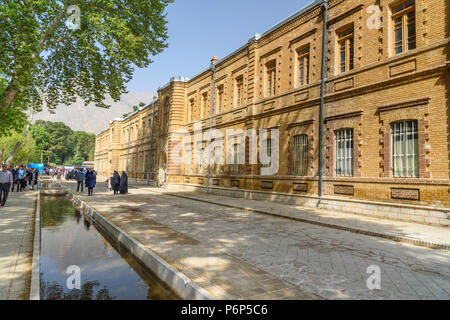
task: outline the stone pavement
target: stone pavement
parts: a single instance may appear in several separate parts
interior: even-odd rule
[[[13,300],[28,300],[31,272],[34,220],[37,191],[27,191],[22,193],[10,192],[5,208],[0,208],[0,300],[4,300],[8,299]]]
[[[446,227],[433,226],[424,224],[386,219],[320,209],[313,209],[300,206],[236,198],[206,193],[187,191],[181,187],[173,187],[168,189],[160,190],[166,194],[221,205],[225,205],[236,208],[248,210],[254,212],[278,216],[335,228],[370,235],[378,236],[383,238],[431,247],[442,247],[450,251],[450,228]]]
[[[450,252],[415,246],[283,218],[260,214],[217,204],[201,202],[160,193],[168,191],[149,187],[130,188],[130,194],[115,196],[106,189],[106,184],[99,182],[93,197],[81,196],[86,202],[119,227],[220,299],[320,299],[450,299]],[[367,289],[368,266],[378,266],[381,271],[381,290],[371,290]],[[223,197],[222,204],[244,200]],[[65,186],[75,189],[76,184],[63,182]],[[279,205],[264,203],[276,209]]]

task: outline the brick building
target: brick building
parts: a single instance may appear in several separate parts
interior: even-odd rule
[[[450,2],[446,0],[365,0],[329,0],[327,8],[319,0],[314,2],[262,34],[257,34],[240,48],[221,60],[214,57],[210,67],[191,78],[176,77],[159,89],[154,101],[126,118],[112,121],[109,128],[97,136],[95,158],[96,168],[100,175],[108,176],[114,170],[127,170],[132,177],[146,181],[197,188],[209,187],[211,191],[257,199],[269,199],[395,218],[448,225],[450,199]],[[269,128],[279,130],[279,149],[270,152],[279,154],[279,169],[275,175],[261,176],[261,163],[251,164],[249,148],[245,148],[245,164],[209,165],[204,156],[201,164],[174,163],[169,155],[183,140],[178,130],[183,129],[194,136],[194,123],[201,123],[205,134],[212,128],[222,131],[224,136],[227,129],[242,130]],[[322,82],[323,30],[326,34],[325,76]],[[322,178],[319,174],[321,139],[323,143]],[[191,144],[183,146],[184,152],[197,147]],[[321,97],[324,110],[321,118]],[[319,189],[323,195],[318,202]]]

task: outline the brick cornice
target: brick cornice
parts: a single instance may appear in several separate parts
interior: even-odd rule
[[[316,33],[318,29],[316,28],[315,28],[311,30],[290,41],[289,47],[293,45],[293,44],[306,38]]]
[[[407,108],[421,105],[425,105],[429,103],[430,98],[428,97],[426,98],[417,99],[399,103],[383,106],[377,108],[377,112],[380,113],[398,109]]]
[[[364,6],[363,4],[359,4],[359,5],[337,16],[333,18],[328,20],[327,25],[329,26],[351,15],[361,10]]]
[[[259,60],[261,60],[281,50],[282,48],[282,46],[280,46],[276,48],[268,52],[267,52],[259,57]]]
[[[360,110],[360,111],[353,112],[344,114],[336,115],[325,118],[325,122],[332,121],[340,119],[344,119],[356,117],[360,117],[362,115],[363,111]]]

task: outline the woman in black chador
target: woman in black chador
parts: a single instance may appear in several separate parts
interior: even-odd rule
[[[118,194],[120,187],[120,177],[117,171],[114,171],[113,175],[111,179],[111,186],[114,192],[114,194]]]
[[[123,170],[120,180],[120,194],[127,194],[128,192],[128,179],[127,174]]]

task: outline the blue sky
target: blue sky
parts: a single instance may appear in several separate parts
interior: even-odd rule
[[[190,78],[210,65],[211,56],[217,55],[221,59],[243,45],[256,33],[262,33],[297,11],[309,4],[312,0],[231,0],[224,1],[208,0],[176,0],[167,8],[168,30],[169,37],[168,41],[169,47],[161,54],[153,58],[154,62],[147,69],[137,69],[132,80],[128,83],[128,91],[133,92],[150,92],[156,94],[158,87],[167,83],[172,76],[184,76]]]

